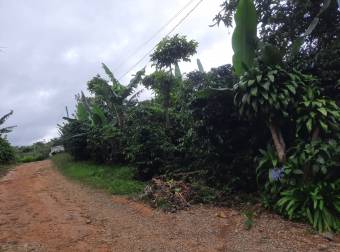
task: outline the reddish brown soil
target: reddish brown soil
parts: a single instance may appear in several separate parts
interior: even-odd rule
[[[307,226],[285,221],[275,215],[263,214],[255,219],[254,227],[249,231],[243,229],[244,217],[239,213],[231,209],[226,209],[203,206],[196,206],[188,211],[184,211],[174,214],[167,214],[153,210],[142,204],[120,197],[113,197],[103,192],[86,187],[66,179],[55,170],[50,161],[43,161],[19,166],[0,180],[0,251],[115,251],[119,252],[130,251],[205,251],[288,251],[340,251],[339,237],[335,237],[335,241],[331,242],[311,232]]]

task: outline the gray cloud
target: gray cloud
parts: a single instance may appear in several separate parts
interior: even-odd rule
[[[10,141],[16,145],[29,144],[41,139],[54,137],[57,133],[56,124],[62,122],[66,104],[72,112],[74,108],[74,95],[85,89],[86,82],[97,73],[102,73],[100,62],[104,62],[113,69],[122,66],[114,73],[119,77],[153,46],[166,33],[167,29],[133,57],[125,58],[132,52],[152,34],[156,31],[189,0],[164,1],[150,0],[129,0],[121,1],[103,0],[99,1],[73,0],[66,1],[54,0],[0,0],[0,21],[1,25],[0,44],[3,48],[0,54],[0,116],[13,108],[14,114],[7,123],[19,125],[13,132],[8,135]],[[230,62],[231,51],[228,32],[224,27],[216,28],[209,28],[212,18],[219,10],[220,0],[205,0],[201,6],[174,32],[184,34],[200,43],[198,54],[206,68],[216,66]],[[130,72],[128,76],[122,79],[122,83],[127,83],[131,74],[146,64],[147,59]],[[196,68],[195,62],[191,64],[186,63],[181,66],[185,72]]]

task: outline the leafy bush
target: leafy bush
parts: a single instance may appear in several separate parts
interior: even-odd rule
[[[292,186],[287,190],[281,191],[281,198],[276,205],[281,213],[282,213],[290,219],[304,220],[309,222],[314,228],[320,232],[331,231],[340,231],[340,180],[333,182],[320,182],[313,184],[302,186],[300,185]]]
[[[99,163],[124,163],[125,159],[123,152],[124,142],[124,138],[122,133],[120,129],[109,125],[106,125],[102,127],[91,127],[87,135],[87,151],[88,149],[90,159],[95,161]]]
[[[314,141],[307,144],[301,143],[292,149],[288,157],[288,161],[281,167],[274,150],[270,148],[266,151],[261,151],[262,156],[259,160],[259,164],[257,171],[259,181],[264,182],[263,193],[263,201],[267,207],[272,207],[284,215],[291,219],[308,221],[316,229],[321,232],[328,231],[340,231],[339,221],[340,213],[340,145],[335,140],[330,140],[325,142],[319,141]]]
[[[0,137],[0,164],[7,164],[15,160],[15,157],[14,150],[11,146],[7,140],[7,139]]]
[[[80,121],[73,119],[69,119],[68,122],[61,126],[60,125],[60,130],[62,135],[61,140],[64,146],[66,151],[70,153],[76,160],[85,160],[89,158],[90,154],[87,147],[87,137],[88,127],[80,122]]]
[[[0,165],[3,164],[7,164],[14,160],[15,159],[14,150],[11,146],[7,139],[5,134],[9,133],[12,131],[15,126],[10,126],[8,127],[1,127],[0,130]],[[0,118],[0,126],[2,126],[6,121],[13,113],[13,111],[10,111],[10,112],[1,117]]]
[[[127,138],[126,148],[125,152],[128,160],[137,166],[138,176],[140,179],[147,180],[163,172],[167,162],[171,158],[174,146],[171,143],[170,139],[166,134],[163,121],[164,120],[163,111],[157,107],[147,104],[141,105],[131,110],[127,122],[127,130],[126,134]]]
[[[266,132],[260,131],[261,124],[256,125],[239,118],[237,111],[233,103],[233,94],[229,91],[222,92],[207,89],[199,92],[190,104],[190,112],[192,124],[191,128],[186,137],[185,151],[189,151],[192,156],[190,166],[194,169],[202,169],[207,171],[206,180],[209,185],[213,185],[221,188],[227,186],[236,191],[242,190],[250,192],[256,190],[255,168],[253,160],[259,147],[263,146],[266,138]]]

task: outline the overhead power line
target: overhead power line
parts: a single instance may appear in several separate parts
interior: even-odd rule
[[[165,36],[165,37],[168,36],[180,26],[197,8],[204,0],[200,0],[183,18],[179,20],[179,21]],[[147,57],[152,53],[157,46],[156,44],[152,49],[148,51],[145,55],[132,66],[122,75],[117,79],[121,80],[123,78],[137,66]]]
[[[137,53],[148,44],[158,35],[168,26],[186,9],[196,0],[191,0],[183,7],[173,16],[162,26],[143,43],[139,46],[131,53],[126,56],[127,58],[131,58],[133,56]],[[126,62],[120,62],[120,63],[116,65],[116,66],[113,70],[113,72],[115,72],[125,65]]]

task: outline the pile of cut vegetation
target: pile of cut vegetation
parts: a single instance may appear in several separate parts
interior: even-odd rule
[[[177,210],[181,210],[186,209],[191,206],[189,202],[194,198],[194,192],[190,184],[183,182],[185,181],[167,180],[162,177],[156,177],[151,180],[150,184],[146,186],[142,195],[142,199],[148,201],[152,207],[161,209],[165,211],[172,212],[176,212]]]

